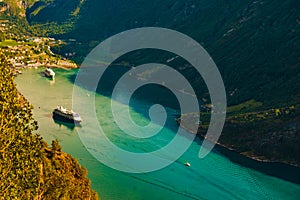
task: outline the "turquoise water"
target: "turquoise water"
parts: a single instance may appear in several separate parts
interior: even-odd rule
[[[34,117],[39,123],[39,131],[43,138],[49,143],[54,139],[58,139],[62,146],[63,150],[71,154],[79,160],[88,170],[93,189],[97,191],[101,199],[175,199],[299,199],[300,193],[300,186],[256,171],[239,165],[234,163],[216,151],[211,153],[203,159],[198,159],[198,154],[200,147],[200,140],[196,139],[189,148],[177,161],[165,168],[154,172],[142,174],[132,174],[117,171],[106,166],[92,157],[81,142],[77,131],[81,127],[72,127],[57,123],[53,121],[51,112],[57,105],[62,105],[68,108],[72,108],[72,95],[73,85],[69,78],[74,74],[76,70],[55,70],[56,74],[55,81],[48,80],[40,75],[41,69],[27,69],[21,75],[16,78],[17,87],[34,106]],[[168,120],[168,128],[165,127],[159,134],[148,140],[134,140],[122,132],[113,121],[110,106],[110,98],[97,94],[95,98],[97,115],[103,129],[110,140],[121,148],[135,152],[146,152],[155,150],[167,144],[174,136],[177,125],[174,120]],[[134,101],[132,105],[131,113],[137,124],[147,124],[148,119],[143,113],[135,112],[138,110],[144,110],[148,108],[148,103],[141,101]],[[167,115],[174,116],[177,112],[169,107]],[[100,146],[93,151],[107,151],[104,146]],[[190,168],[183,165],[187,161],[192,164]],[[88,124],[89,119],[84,119],[83,127]],[[85,91],[88,97],[90,95],[90,91]],[[112,161],[115,157],[111,157]]]

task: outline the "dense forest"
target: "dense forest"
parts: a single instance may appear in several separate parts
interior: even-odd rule
[[[78,161],[62,151],[61,147],[57,141],[53,141],[50,148],[47,144],[37,132],[38,126],[32,115],[32,107],[28,101],[17,91],[11,71],[7,65],[7,62],[4,54],[0,51],[0,199],[98,199],[97,194],[90,189],[90,181],[86,178],[87,172],[85,168],[79,165]]]

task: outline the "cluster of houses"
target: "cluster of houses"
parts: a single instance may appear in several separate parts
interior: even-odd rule
[[[51,50],[50,46],[45,44],[45,42],[53,41],[54,42],[55,40],[51,38],[41,38],[36,37],[32,38],[28,38],[22,41],[15,42],[15,45],[11,45],[3,46],[2,50],[5,54],[10,65],[14,71],[18,71],[25,67],[32,68],[36,68],[41,66],[48,67],[58,67],[73,68],[77,68],[76,64],[66,59],[55,55]]]
[[[51,49],[51,46],[60,45],[67,42],[77,42],[73,38],[65,42],[61,40],[56,40],[50,37],[37,37],[21,35],[14,35],[14,33],[10,31],[15,25],[8,20],[0,20],[0,32],[4,33],[6,34],[5,38],[12,38],[9,40],[5,40],[1,42],[1,50],[6,56],[9,64],[14,72],[18,71],[25,67],[32,68],[36,68],[41,66],[48,67],[54,67],[75,68],[79,67],[74,63],[66,59],[68,58],[73,57],[77,54],[75,52],[71,52],[65,53],[64,58],[60,56],[54,54]]]

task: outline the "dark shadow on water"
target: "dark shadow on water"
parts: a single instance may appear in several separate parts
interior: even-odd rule
[[[276,177],[285,180],[298,184],[300,184],[300,168],[298,167],[282,163],[276,162],[268,162],[258,161],[245,156],[240,154],[237,152],[224,147],[219,145],[216,145],[213,150],[215,152],[223,155],[229,159],[231,161],[244,167],[250,168],[268,175]],[[199,138],[198,137],[195,141],[200,145],[201,145],[203,140]]]
[[[41,77],[45,77],[46,79],[46,76],[43,70],[42,72],[38,72],[38,73]]]
[[[163,86],[155,84],[148,84],[137,89],[131,97],[129,105],[131,110],[139,114],[144,118],[150,120],[149,114],[149,110],[152,105],[157,104],[161,105],[166,109],[167,113],[166,123],[164,124],[164,128],[174,132],[173,137],[169,138],[169,141],[165,141],[167,145],[176,135],[175,133],[177,133],[179,128],[177,125],[176,119],[181,115],[180,110],[180,106],[178,101],[176,97],[170,90]],[[110,66],[105,72],[98,83],[102,83],[97,87],[96,93],[107,98],[111,99],[112,93],[114,88],[116,84],[123,74],[130,70],[131,67],[118,66]],[[69,74],[64,77],[67,77],[71,83],[75,84],[76,76],[78,74]],[[85,83],[81,84],[76,81],[76,85],[88,91],[92,91]],[[154,136],[158,136],[164,132],[161,131]],[[143,140],[141,137],[140,141],[146,142],[147,138]],[[126,134],[126,138],[131,137],[127,134],[125,132],[124,135]],[[87,74],[87,78],[89,78],[89,74]],[[137,138],[132,137],[133,140]],[[106,106],[112,106],[110,104]],[[111,123],[115,123],[112,120]],[[85,74],[80,74],[84,76]],[[125,95],[127,95],[125,90]],[[120,103],[124,103],[119,101],[118,101]],[[122,140],[122,137],[119,138]]]
[[[78,128],[82,127],[79,123],[73,124],[75,123],[70,123],[61,121],[56,119],[53,119],[53,120],[55,123],[56,124],[60,127],[64,126],[71,130],[73,130],[77,127],[80,127]]]
[[[159,104],[166,108],[172,111],[172,113],[167,113],[167,118],[166,127],[173,131],[177,132],[178,127],[174,127],[173,122],[181,115],[180,110],[180,106],[178,101],[175,95],[168,89],[160,85],[150,84],[151,85],[146,85],[139,88],[132,96],[130,102],[130,108],[144,117],[150,120],[149,114],[149,110],[151,106],[155,104]],[[98,83],[102,83],[100,88],[99,84],[96,93],[106,97],[111,98],[112,92],[117,82],[121,77],[121,76],[132,68],[121,66],[110,66],[105,72]],[[68,74],[67,77],[71,83],[75,84],[75,81],[77,74]],[[87,90],[92,91],[92,90],[85,86],[80,85],[78,86],[82,87]],[[144,106],[136,106],[141,104]]]
[[[275,162],[260,162],[244,156],[236,152],[223,147],[218,145],[216,145],[213,151],[217,153],[220,153],[231,160],[233,162],[242,166],[256,170],[268,175],[272,176],[295,183],[300,185],[300,168],[296,167],[286,164]],[[179,127],[174,126],[174,120],[181,115],[180,111],[180,107],[178,102],[173,94],[169,91],[159,86],[154,87],[145,87],[144,90],[138,91],[133,95],[133,99],[141,102],[149,107],[154,104],[160,104],[166,107],[173,108],[176,112],[176,114],[172,113],[173,114],[168,113],[168,118],[165,127],[176,133]],[[105,73],[111,75],[102,77],[100,81],[101,83],[101,88],[97,87],[97,93],[104,96],[111,98],[111,94],[114,87],[116,83],[124,73],[131,69],[127,67],[118,66],[114,66],[108,68]],[[136,104],[130,104],[131,108],[145,117],[149,119],[147,108],[142,110],[137,106],[133,106]],[[75,82],[76,74],[72,74],[67,77],[74,85]],[[199,145],[199,149],[203,140],[199,138],[196,138],[195,140]]]

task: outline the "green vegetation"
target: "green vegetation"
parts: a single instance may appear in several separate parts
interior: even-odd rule
[[[1,30],[0,33],[0,42],[3,42],[5,40],[5,36],[3,32]]]
[[[300,148],[299,146],[300,138],[298,134],[300,130],[298,125],[300,118],[300,105],[298,104],[281,107],[277,107],[269,109],[264,109],[261,103],[254,100],[250,100],[241,104],[229,107],[227,113],[225,126],[218,142],[225,147],[232,149],[244,155],[260,160],[276,161],[300,166]],[[201,123],[199,126],[198,133],[201,137],[205,137],[210,120],[211,112],[201,112],[200,115]],[[193,118],[193,113],[181,115],[181,117],[187,120],[182,126],[187,129],[194,124],[189,124],[194,121]]]
[[[300,120],[300,104],[283,107],[279,107],[271,109],[237,114],[228,114],[223,133],[219,141],[226,146],[232,148],[245,155],[259,159],[283,162],[300,166],[300,149],[299,145],[300,139],[299,134],[299,128],[298,124]]]
[[[83,0],[74,0],[70,2],[67,2],[63,0],[46,0],[42,1],[38,1],[26,10],[28,11],[27,19],[31,21],[37,21],[31,24],[33,28],[36,28],[40,31],[35,34],[42,36],[51,35],[60,35],[64,34],[73,30],[76,22],[78,18],[78,14],[83,3]],[[55,12],[61,13],[59,15],[51,16]]]
[[[227,113],[235,113],[251,111],[256,110],[262,107],[264,105],[260,102],[258,102],[253,99],[250,100],[240,104],[231,106],[227,108]]]
[[[48,67],[76,68],[78,66],[75,63],[59,55],[53,53],[51,49],[56,46],[60,46],[63,42],[60,40],[55,40],[54,38],[44,37],[37,37],[35,32],[38,32],[38,28],[29,26],[24,19],[17,20],[19,19],[12,17],[7,17],[7,20],[0,20],[0,30],[2,34],[2,41],[0,42],[0,46],[3,51],[7,57],[9,64],[14,71],[15,74],[19,73],[21,68],[28,67],[37,67],[41,66]]]
[[[5,40],[1,42],[0,43],[0,47],[11,46],[15,46],[20,45],[16,42],[18,41],[12,40]]]
[[[4,0],[0,3],[2,3],[1,7],[8,5],[9,5],[9,7],[6,14],[9,15],[11,15],[25,17],[26,9],[27,7],[31,7],[32,6],[34,2],[39,1],[37,0],[26,0],[22,1],[10,0]]]
[[[41,6],[34,10],[31,14],[31,16],[34,15],[32,16],[36,16],[42,9],[46,7],[46,5],[42,5],[44,6]]]
[[[201,1],[197,0],[179,1],[171,0],[159,1],[119,0],[111,1],[97,0],[81,1],[77,0],[67,3],[61,0],[53,0],[48,6],[39,11],[37,15],[29,15],[45,4],[37,3],[29,9],[27,18],[32,25],[47,29],[47,33],[55,37],[76,39],[78,43],[67,43],[67,46],[55,50],[62,54],[72,51],[76,52],[76,57],[72,59],[79,63],[95,45],[110,36],[125,30],[138,27],[153,26],[171,28],[182,32],[192,37],[205,47],[216,63],[221,73],[225,83],[229,105],[239,104],[251,99],[262,102],[263,106],[270,107],[276,104],[283,107],[286,102],[297,103],[300,97],[298,80],[300,79],[298,50],[300,45],[299,32],[300,34],[299,5],[298,0],[277,1],[267,0],[244,0],[234,1],[205,0]],[[191,68],[180,70],[185,62],[178,62],[173,67],[181,71],[193,85],[197,85],[196,92],[202,98],[207,98],[206,86]],[[150,55],[146,53],[131,56],[136,62],[145,63]],[[152,57],[155,62],[162,54],[153,52]],[[49,24],[56,24],[50,28],[45,26]],[[128,62],[128,58],[124,56],[124,62]]]
[[[38,127],[37,123],[32,116],[31,106],[25,98],[17,91],[11,71],[7,66],[5,55],[1,51],[0,56],[0,147],[0,199],[83,199],[97,199],[96,193],[90,189],[90,183],[86,176],[86,171],[83,167],[79,165],[77,161],[69,155],[63,152],[57,141],[52,141],[52,147],[48,147],[39,134],[34,133]]]

